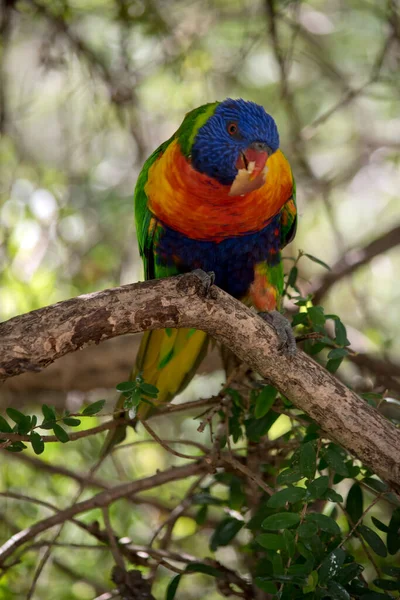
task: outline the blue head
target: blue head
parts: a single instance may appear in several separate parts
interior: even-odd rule
[[[198,171],[206,174],[225,185],[230,185],[234,180],[240,167],[246,168],[249,161],[253,160],[254,156],[260,153],[271,155],[279,148],[279,134],[274,120],[263,108],[255,103],[241,99],[235,100],[228,98],[217,105],[214,113],[197,132],[190,152],[193,167]]]

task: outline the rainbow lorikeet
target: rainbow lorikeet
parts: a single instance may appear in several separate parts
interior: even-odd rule
[[[201,106],[188,113],[176,133],[157,148],[144,164],[135,188],[135,212],[137,236],[146,279],[161,278],[187,272],[198,268],[215,273],[215,284],[258,311],[269,311],[279,333],[284,330],[276,317],[285,318],[276,311],[280,306],[284,283],[281,250],[294,237],[296,225],[295,185],[289,163],[279,148],[279,134],[273,118],[258,104],[242,100],[227,99]],[[159,391],[156,403],[166,403],[184,388],[192,378],[207,349],[208,337],[206,333],[191,329],[148,330],[143,336],[132,377],[140,373],[145,381],[157,387]],[[110,432],[106,444],[106,451],[125,437],[125,427]],[[144,416],[147,404],[139,407],[139,416]],[[122,408],[124,399],[120,398],[118,406]],[[293,335],[288,344],[293,345]]]

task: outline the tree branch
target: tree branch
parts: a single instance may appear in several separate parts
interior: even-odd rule
[[[28,541],[35,538],[39,534],[78,515],[89,510],[106,507],[117,500],[124,497],[143,491],[180,479],[184,479],[207,471],[207,467],[203,460],[179,467],[174,467],[143,479],[119,485],[104,491],[86,500],[76,503],[65,509],[60,511],[53,515],[36,523],[32,526],[15,534],[6,542],[0,548],[0,564],[4,564],[4,561],[13,554],[16,549]]]
[[[371,242],[363,248],[349,250],[336,262],[330,271],[326,273],[323,277],[316,279],[310,291],[313,295],[315,304],[319,304],[322,299],[333,285],[341,279],[350,275],[357,269],[369,262],[378,255],[386,252],[396,246],[400,244],[400,225],[399,225]]]
[[[203,330],[231,349],[235,354],[268,380],[297,406],[311,416],[330,437],[342,445],[398,491],[400,491],[400,434],[392,424],[307,355],[300,351],[292,358],[280,353],[278,339],[273,329],[251,310],[215,286],[208,291],[209,282],[195,272],[182,276],[128,285],[75,298],[17,317],[0,325],[0,379],[10,377],[27,370],[41,369],[63,355],[78,350],[86,345],[128,333],[168,327],[191,327]]]

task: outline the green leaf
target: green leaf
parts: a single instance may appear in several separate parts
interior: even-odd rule
[[[18,434],[22,435],[26,435],[31,429],[31,417],[26,415],[22,421],[18,424],[17,429]]]
[[[334,360],[337,359],[341,359],[347,356],[348,354],[348,350],[344,348],[333,348],[328,354],[328,359]]]
[[[373,581],[373,584],[377,587],[384,590],[391,591],[400,591],[400,581],[395,581],[387,579],[383,579],[379,578]]]
[[[45,421],[52,421],[56,420],[56,413],[54,408],[45,404],[43,404],[41,408],[42,409],[42,413],[44,417]]]
[[[265,533],[263,534],[259,534],[256,538],[256,542],[264,548],[272,550],[280,550],[284,548],[285,542],[283,538],[280,534]]]
[[[327,595],[331,598],[335,600],[350,600],[350,595],[345,588],[336,581],[330,581],[328,582],[327,591]]]
[[[360,525],[357,529],[358,533],[360,533],[366,542],[372,549],[376,554],[382,557],[387,557],[387,550],[385,544],[377,533],[368,527],[364,525]]]
[[[319,579],[320,583],[324,583],[330,579],[335,578],[340,571],[345,559],[346,555],[345,551],[340,548],[337,548],[327,556],[322,562],[319,571]]]
[[[290,528],[296,526],[300,521],[300,515],[296,513],[286,512],[283,512],[268,516],[262,523],[262,528],[270,530],[277,530]]]
[[[135,381],[126,381],[120,383],[116,386],[116,390],[122,393],[127,392],[132,392],[136,389],[137,385]]]
[[[309,479],[313,479],[315,474],[316,468],[316,453],[313,442],[307,442],[301,446],[300,451],[300,471],[304,477],[306,477]]]
[[[264,417],[273,405],[276,398],[277,391],[273,386],[265,385],[257,397],[254,413],[256,419]]]
[[[106,402],[106,400],[99,400],[87,406],[81,413],[81,415],[87,416],[91,416],[96,414],[102,410]]]
[[[231,398],[233,402],[237,407],[242,408],[243,406],[243,399],[240,393],[236,390],[230,387],[226,388],[225,393]],[[255,390],[252,391],[255,392]]]
[[[206,574],[215,577],[219,577],[223,573],[217,569],[216,568],[206,564],[199,562],[193,562],[188,564],[185,570],[185,572],[189,573],[192,572],[196,572]]]
[[[296,487],[289,487],[285,489],[277,492],[271,496],[267,502],[267,506],[270,508],[279,508],[284,507],[287,502],[292,503],[298,502],[303,499],[306,494],[306,490],[304,488]]]
[[[338,358],[336,359],[330,359],[326,364],[326,369],[331,373],[335,373],[339,368],[343,360],[343,358]]]
[[[299,563],[291,565],[286,571],[288,575],[304,577],[308,578],[308,577],[311,572],[313,568],[313,561],[310,560],[303,563]],[[304,583],[305,584],[307,580],[305,580]]]
[[[303,475],[297,470],[292,468],[288,468],[279,473],[279,474],[277,478],[277,484],[280,485],[285,485],[297,482],[303,478]]]
[[[15,409],[10,407],[6,409],[6,412],[9,417],[17,424],[22,424],[26,422],[26,420],[27,416]]]
[[[205,522],[207,517],[208,511],[208,506],[206,505],[202,505],[204,506],[201,506],[197,513],[195,517],[195,520],[198,525],[203,525]]]
[[[362,515],[363,511],[363,496],[362,489],[358,482],[355,482],[350,489],[347,496],[346,503],[346,510],[349,515],[351,521],[350,525],[354,525],[358,522]]]
[[[390,576],[400,579],[400,567],[390,566],[385,566],[383,567],[382,568],[382,572]]]
[[[376,528],[381,531],[385,533],[386,533],[389,531],[389,527],[373,516],[372,515],[371,519]]]
[[[35,454],[39,455],[43,453],[45,446],[45,445],[42,438],[37,432],[33,431],[32,431],[30,435],[30,441]]]
[[[54,419],[50,421],[43,420],[39,427],[42,429],[53,429],[54,423],[55,425],[55,421]]]
[[[219,523],[214,531],[210,541],[210,548],[213,552],[219,547],[228,545],[229,543],[236,535],[244,525],[244,521],[229,517],[225,519]]]
[[[346,346],[350,345],[350,343],[347,337],[347,333],[346,328],[339,318],[335,318],[335,341],[338,345],[342,346]]]
[[[363,480],[363,481],[366,485],[379,492],[384,492],[389,491],[389,488],[387,484],[378,479],[372,477],[368,477]]]
[[[306,253],[302,254],[312,261],[318,264],[329,271],[331,270],[331,269],[328,264],[327,264],[320,259],[310,254]]]
[[[304,522],[298,527],[297,532],[300,538],[305,539],[313,537],[318,532],[318,528],[316,524],[311,522]]]
[[[313,356],[317,354],[326,348],[326,344],[324,342],[312,340],[308,340],[307,342],[306,340],[307,349],[307,353]]]
[[[220,505],[224,503],[224,501],[217,497],[213,496],[209,493],[204,491],[199,493],[192,496],[192,500],[193,504],[204,505]]]
[[[326,318],[324,314],[324,310],[323,307],[319,306],[312,306],[307,308],[307,312],[310,319],[313,324],[318,326],[322,326],[325,324]]]
[[[74,418],[70,417],[66,417],[64,418],[63,419],[63,423],[68,426],[72,427],[76,427],[80,425],[81,424],[81,420]]]
[[[397,553],[398,550],[400,550],[400,508],[396,508],[392,515],[391,519],[388,526],[389,530],[387,534],[387,546],[389,554],[393,555]]]
[[[246,432],[247,436],[251,441],[258,442],[260,438],[266,434],[277,419],[280,415],[273,411],[269,411],[262,417],[257,419],[253,418],[247,419],[245,422]]]
[[[6,447],[6,450],[9,452],[20,452],[28,447],[22,442],[20,441],[16,441],[11,444],[11,445]]]
[[[318,513],[309,513],[306,518],[306,522],[312,522],[316,524],[321,530],[334,535],[340,535],[340,529],[338,525],[334,519],[325,515]]]
[[[307,313],[297,313],[292,319],[292,327],[294,327],[298,325],[308,325],[308,317]]]
[[[174,600],[182,575],[180,574],[179,574],[172,579],[169,584],[166,591],[166,600]]]
[[[343,497],[333,489],[329,488],[325,493],[323,498],[331,501],[334,502],[343,502]]]
[[[329,476],[321,476],[307,484],[307,490],[312,499],[317,499],[322,498],[327,490],[329,485]]]
[[[328,464],[335,472],[344,477],[348,477],[349,473],[346,465],[340,454],[332,448],[328,448],[328,450],[324,454],[324,458]]]
[[[273,571],[274,577],[284,575],[284,569],[282,555],[278,553],[274,553],[272,560]]]
[[[234,510],[240,510],[245,502],[246,496],[242,488],[242,482],[240,478],[233,476],[230,486],[229,503],[229,507]]]
[[[0,432],[7,433],[12,433],[13,431],[11,427],[4,417],[0,416]]]
[[[284,542],[284,548],[285,552],[288,556],[292,558],[294,556],[296,549],[296,545],[295,538],[292,532],[286,529],[287,530],[284,530],[282,535]]]
[[[69,440],[69,436],[67,432],[59,425],[58,424],[54,424],[53,429],[53,431],[58,440],[63,443],[67,443]]]
[[[123,393],[124,396],[126,396],[123,405],[124,409],[128,410],[134,408],[138,406],[142,399],[140,390],[137,388],[134,390],[128,396],[128,392]]]
[[[269,594],[276,594],[277,592],[277,588],[275,584],[269,579],[262,577],[256,577],[254,580],[255,585],[260,589]]]
[[[354,562],[342,567],[339,573],[336,578],[338,582],[344,585],[350,582],[357,577],[358,577],[363,570],[363,566]]]
[[[158,388],[156,386],[143,382],[145,383],[140,384],[140,390],[144,393],[152,397],[157,397],[159,392]]]
[[[307,594],[314,591],[315,590],[318,583],[318,573],[315,569],[308,575],[307,580],[307,584],[302,588],[303,594]]]

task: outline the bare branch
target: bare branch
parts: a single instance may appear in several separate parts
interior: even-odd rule
[[[314,301],[317,305],[334,284],[343,278],[352,274],[355,270],[371,261],[375,257],[391,249],[400,244],[400,225],[399,225],[371,242],[362,248],[349,250],[335,263],[330,272],[328,272],[322,277],[316,280],[311,288],[311,292],[314,296]]]

